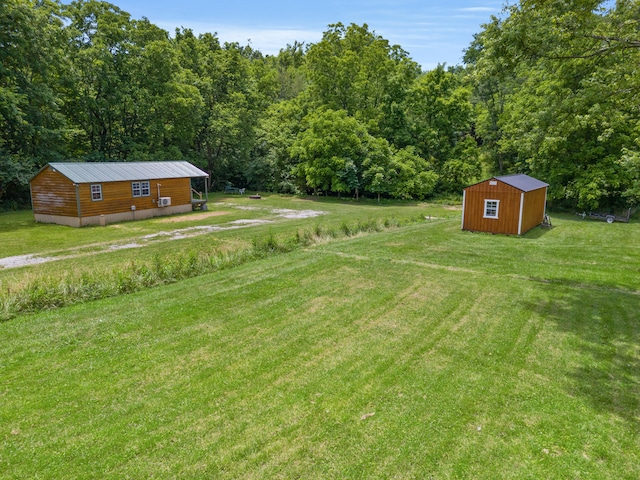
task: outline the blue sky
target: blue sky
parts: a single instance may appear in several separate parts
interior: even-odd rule
[[[221,42],[237,42],[244,45],[248,43],[264,54],[276,55],[280,49],[297,40],[308,44],[319,41],[328,24],[340,22],[346,25],[351,23],[368,24],[369,28],[386,39],[392,44],[399,44],[425,70],[433,68],[439,63],[450,65],[460,64],[464,48],[468,47],[473,35],[481,30],[481,24],[488,22],[491,15],[499,15],[503,5],[503,0],[465,0],[431,1],[403,0],[399,1],[381,0],[361,0],[279,1],[273,2],[250,0],[213,1],[201,0],[110,0],[114,4],[128,12],[135,18],[147,17],[150,21],[173,34],[176,27],[190,28],[197,34],[208,32],[217,33]]]

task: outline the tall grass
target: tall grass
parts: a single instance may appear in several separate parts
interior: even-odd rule
[[[298,248],[364,233],[378,232],[405,224],[422,221],[423,216],[416,216],[401,222],[393,218],[359,220],[349,223],[344,221],[339,228],[323,226],[319,224],[314,227],[298,230],[293,235],[279,236],[272,233],[232,250],[216,248],[154,256],[150,262],[134,261],[123,267],[102,269],[78,274],[65,272],[59,275],[40,276],[26,280],[20,285],[11,286],[0,290],[0,321],[7,321],[22,313],[30,313],[94,300],[122,295],[191,278],[240,265],[250,261],[293,251]]]

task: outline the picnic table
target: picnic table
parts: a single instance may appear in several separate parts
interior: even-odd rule
[[[231,185],[227,185],[225,188],[224,193],[228,193],[237,194],[243,195],[245,191],[245,188],[238,188]]]

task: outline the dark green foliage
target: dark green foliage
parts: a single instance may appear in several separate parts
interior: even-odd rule
[[[33,159],[25,159],[17,155],[0,155],[0,206],[4,206],[5,208],[16,209],[27,206],[27,201],[29,193],[28,183],[36,167],[35,163]]]
[[[51,2],[37,2],[26,0],[10,0],[2,2],[0,14],[0,205],[11,206],[28,203],[28,179],[34,171],[48,161],[58,160],[65,154],[65,147],[73,131],[68,129],[60,108],[64,101],[64,82],[69,66],[64,51],[65,46],[62,21],[58,4]]]
[[[591,209],[635,204],[639,197],[637,156],[640,149],[638,58],[640,51],[638,3],[630,0],[611,2],[576,0],[560,3],[525,0],[506,8],[501,18],[492,18],[475,37],[465,55],[466,68],[439,66],[424,73],[400,46],[391,44],[366,25],[332,23],[318,43],[286,45],[276,56],[264,56],[250,46],[220,42],[215,33],[196,35],[188,28],[177,29],[172,36],[145,18],[136,20],[115,5],[99,0],[78,0],[65,5],[55,0],[6,0],[0,15],[0,208],[15,208],[29,203],[28,179],[45,163],[56,160],[110,161],[187,159],[209,172],[209,191],[220,190],[228,183],[253,190],[359,197],[427,198],[435,193],[453,194],[487,174],[527,172],[551,184],[549,199]]]
[[[640,36],[638,32],[639,4],[633,1],[606,2],[587,0],[577,0],[563,3],[524,1],[509,7],[503,20],[493,19],[477,37],[466,57],[474,69],[479,110],[477,131],[485,141],[485,151],[497,171],[512,170],[529,172],[551,184],[550,200],[567,201],[580,208],[591,209],[619,206],[636,202],[634,180],[636,174],[632,158],[637,151],[640,126],[637,65],[640,58]]]

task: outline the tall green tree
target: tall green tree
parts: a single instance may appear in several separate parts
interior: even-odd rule
[[[397,150],[393,148],[386,139],[372,136],[362,124],[342,110],[319,109],[312,112],[304,119],[305,129],[299,133],[290,150],[291,155],[300,161],[293,168],[303,186],[320,192],[343,194],[354,194],[357,198],[361,192],[372,193],[379,197],[383,194],[396,198],[425,198],[433,193],[438,179],[438,174],[434,172],[428,161],[418,155],[415,148],[409,147]]]
[[[462,73],[445,70],[444,66],[440,66],[422,75],[410,88],[405,105],[405,113],[407,128],[409,135],[403,147],[412,146],[420,157],[428,160],[442,178],[441,189],[451,191],[459,191],[468,182],[480,174],[480,165],[473,151],[475,147],[471,137],[474,117],[471,101],[471,88],[464,82]]]
[[[129,160],[185,158],[190,155],[200,122],[202,99],[193,75],[180,66],[178,52],[165,31],[146,20],[132,20],[128,13],[107,2],[92,0],[73,1],[65,10],[70,20],[66,28],[70,41],[70,55],[75,76],[66,106],[67,116],[85,132],[83,142],[77,145],[78,156],[88,159],[105,160]]]
[[[580,208],[610,207],[624,203],[633,176],[626,162],[621,161],[626,152],[635,150],[640,130],[637,108],[640,86],[635,70],[640,58],[640,40],[637,29],[640,7],[636,1],[620,0],[614,4],[592,0],[575,0],[560,3],[523,0],[520,4],[509,7],[504,20],[495,20],[482,34],[482,49],[477,59],[480,75],[489,76],[501,68],[507,70],[513,81],[498,121],[501,135],[497,143],[499,152],[512,160],[514,170],[531,173],[551,183],[550,198],[557,201],[569,201]]]
[[[434,192],[439,176],[427,161],[419,155],[414,147],[406,147],[394,153],[391,159],[388,170],[388,192],[393,198],[410,199],[423,199],[429,196]]]
[[[296,97],[307,88],[308,82],[305,68],[306,60],[304,43],[294,42],[293,45],[287,45],[286,48],[281,49],[278,55],[274,57],[270,57],[270,62],[277,75],[277,83],[279,88],[278,95],[278,99],[283,100],[289,100]]]
[[[132,92],[131,78],[134,46],[131,35],[133,26],[129,14],[109,3],[95,0],[76,0],[64,8],[70,22],[66,28],[70,43],[70,56],[73,63],[71,91],[65,107],[67,116],[85,132],[84,142],[75,148],[88,157],[102,160],[126,158],[126,146],[138,127],[137,123],[130,123],[137,118],[136,94]]]
[[[294,168],[300,160],[290,154],[291,149],[299,134],[304,130],[303,121],[308,111],[302,98],[298,97],[290,100],[273,103],[261,118],[257,135],[257,143],[254,153],[254,158],[260,159],[260,184],[255,187],[286,193],[298,193],[306,186],[298,182],[294,172]]]
[[[204,102],[202,122],[196,140],[196,146],[200,155],[204,160],[204,166],[210,175],[211,188],[228,180],[243,185],[247,183],[246,172],[255,144],[259,119],[275,96],[277,91],[275,77],[271,72],[265,71],[262,57],[248,47],[243,47],[234,43],[225,44],[222,48],[214,35],[206,34],[200,37],[200,51],[201,72],[198,83]]]
[[[197,81],[192,72],[182,69],[178,61],[177,51],[167,39],[149,41],[141,51],[131,75],[131,92],[136,98],[140,136],[134,138],[135,150],[130,150],[129,157],[137,158],[170,159],[190,157],[203,113],[203,99],[197,87]]]
[[[483,31],[474,35],[474,39],[468,49],[465,50],[464,61],[468,66],[468,77],[473,88],[472,101],[474,108],[474,130],[473,135],[481,140],[482,147],[481,152],[485,161],[490,167],[491,172],[502,175],[510,171],[514,166],[514,158],[510,157],[500,149],[500,142],[502,135],[500,120],[510,94],[517,85],[517,78],[513,67],[503,63],[507,60],[500,54],[501,48],[494,46],[501,24],[498,18],[492,17],[491,21],[484,25]]]
[[[65,55],[65,42],[62,33],[63,20],[59,5],[52,1],[4,0],[0,9],[0,204],[8,202],[14,205],[24,203],[28,195],[27,179],[41,166],[48,161],[64,158],[72,131],[68,126],[59,106],[64,103],[63,84],[68,64]]]
[[[407,88],[420,73],[418,65],[409,58],[407,53],[396,45],[390,45],[388,41],[371,31],[366,24],[361,26],[353,24],[346,27],[340,23],[330,25],[321,41],[309,47],[306,57],[306,63],[310,85],[310,97],[318,104],[334,110],[343,110],[363,123],[373,135],[391,133],[386,130],[390,121],[394,120],[392,113],[394,104],[402,103]]]
[[[412,145],[416,146],[423,157],[432,158],[438,163],[443,163],[448,158],[457,141],[462,134],[470,129],[471,113],[471,105],[469,101],[469,92],[463,89],[458,88],[456,77],[445,70],[441,64],[435,69],[426,73],[411,86],[406,108]]]
[[[363,186],[364,190],[377,196],[379,203],[382,195],[390,195],[394,188],[394,181],[396,178],[392,169],[392,151],[390,145],[385,139],[379,138],[374,138],[371,142],[375,147],[368,150],[366,157],[363,161]]]
[[[354,118],[349,116],[345,110],[337,110],[325,109],[315,111],[307,116],[304,121],[307,125],[306,129],[298,135],[291,148],[291,155],[299,159],[299,163],[295,166],[295,172],[306,186],[317,191],[341,193],[354,183],[359,183],[358,178],[361,174],[359,170],[366,155],[366,145],[369,135],[365,127]],[[355,170],[355,180],[349,182],[346,177]]]

